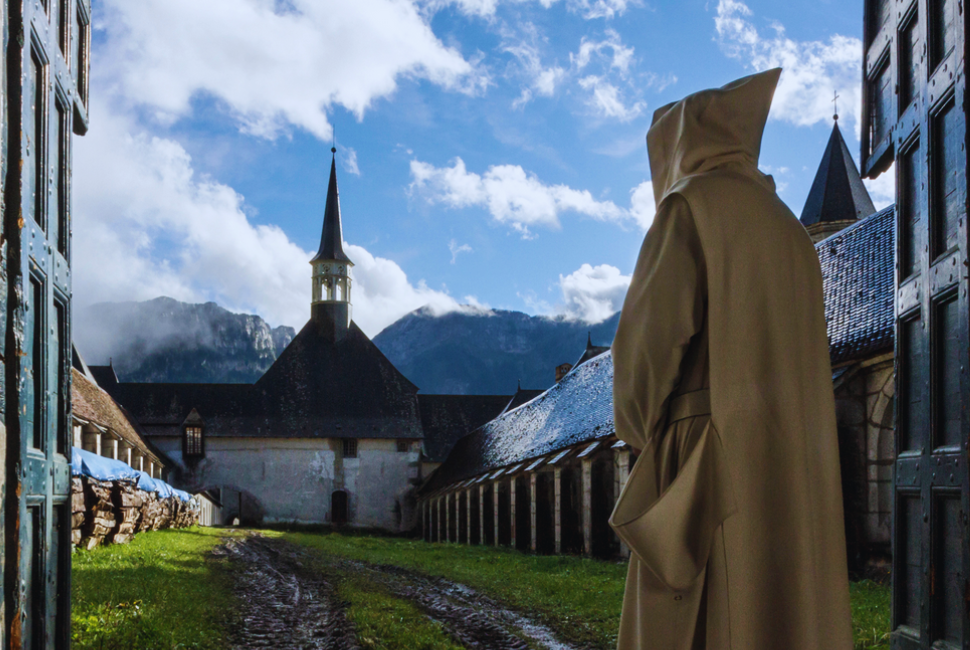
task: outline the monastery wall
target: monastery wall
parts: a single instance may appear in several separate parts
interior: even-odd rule
[[[347,526],[371,527],[397,531],[412,517],[406,496],[410,486],[409,479],[417,477],[420,441],[411,441],[406,452],[398,451],[396,439],[357,439],[357,458],[343,457],[343,439],[205,438],[205,457],[187,465],[182,457],[181,440],[176,437],[153,437],[153,442],[180,468],[178,484],[186,490],[220,489],[227,523],[237,516],[241,506],[243,523],[285,523],[334,524],[332,508],[334,491],[347,492]]]

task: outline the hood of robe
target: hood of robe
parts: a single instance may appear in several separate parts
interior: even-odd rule
[[[720,88],[700,91],[659,109],[654,113],[652,125],[647,134],[647,144],[655,199],[657,207],[673,186],[687,176],[726,166],[752,177],[774,191],[774,181],[757,169],[763,132],[781,69],[777,68],[736,80]]]

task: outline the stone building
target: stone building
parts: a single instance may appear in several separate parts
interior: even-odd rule
[[[341,217],[334,157],[331,166],[320,247],[311,262],[311,318],[265,373],[253,384],[121,383],[110,369],[93,368],[103,376],[102,386],[131,412],[151,442],[173,460],[172,483],[192,492],[208,491],[216,496],[228,521],[238,517],[244,523],[327,523],[400,530],[412,528],[413,486],[421,480],[422,462],[430,470],[446,454],[456,430],[463,434],[496,416],[509,402],[512,396],[418,396],[418,388],[394,367],[352,320],[352,262],[343,250]]]

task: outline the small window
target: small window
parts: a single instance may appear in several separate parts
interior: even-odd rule
[[[185,452],[186,456],[199,456],[203,454],[202,443],[202,427],[196,426],[187,426],[185,429]]]
[[[409,451],[410,444],[410,440],[397,440],[397,452],[401,453],[405,453]]]
[[[358,447],[356,439],[343,439],[343,458],[356,458],[358,454]]]

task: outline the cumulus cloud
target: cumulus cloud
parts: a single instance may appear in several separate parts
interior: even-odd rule
[[[783,25],[773,23],[767,36],[760,32],[752,22],[752,12],[741,0],[719,0],[715,16],[716,39],[727,56],[743,61],[755,70],[764,70],[776,67],[784,68],[772,105],[771,117],[801,126],[830,121],[833,113],[832,97],[836,91],[841,95],[840,106],[844,107],[842,116],[850,119],[858,130],[860,124],[861,96],[860,74],[862,55],[862,42],[858,38],[834,35],[826,41],[796,41],[787,37]]]
[[[230,187],[195,171],[189,154],[175,141],[151,136],[95,99],[92,112],[99,116],[98,127],[75,144],[74,295],[80,306],[102,301],[142,300],[164,295],[191,302],[213,300],[232,310],[258,313],[272,323],[299,326],[309,317],[311,252],[298,247],[278,226],[252,224],[244,198]],[[447,292],[431,289],[423,282],[412,283],[396,262],[375,256],[360,246],[348,244],[346,249],[354,262],[354,318],[370,336],[406,313],[426,304],[438,312],[463,308]]]
[[[421,78],[453,91],[478,92],[487,82],[486,74],[454,48],[446,46],[434,35],[426,17],[414,3],[403,0],[367,0],[343,1],[291,0],[283,4],[275,0],[105,0],[98,26],[106,34],[94,70],[111,83],[104,88],[124,98],[131,107],[147,107],[159,120],[170,121],[189,113],[193,98],[210,95],[220,101],[246,132],[273,139],[292,124],[325,139],[332,133],[326,112],[337,104],[361,117],[374,101],[392,94],[401,78]]]
[[[605,264],[593,267],[589,264],[583,264],[579,269],[568,275],[559,275],[559,285],[564,303],[562,313],[569,319],[580,320],[593,324],[602,322],[620,310],[632,277],[622,274],[618,268]]]
[[[647,228],[653,217],[653,207],[646,205],[644,190],[645,183],[631,191],[631,209],[621,208],[611,201],[597,201],[588,190],[577,190],[564,185],[546,185],[537,176],[516,165],[493,165],[483,175],[468,171],[463,160],[457,157],[451,167],[438,168],[428,163],[412,160],[410,165],[412,180],[410,191],[413,196],[420,196],[432,204],[440,203],[455,208],[479,207],[487,209],[496,221],[510,226],[527,238],[533,236],[532,228],[539,227],[560,229],[560,215],[565,212],[573,212],[601,221],[615,222],[624,225],[631,222],[643,228]]]

